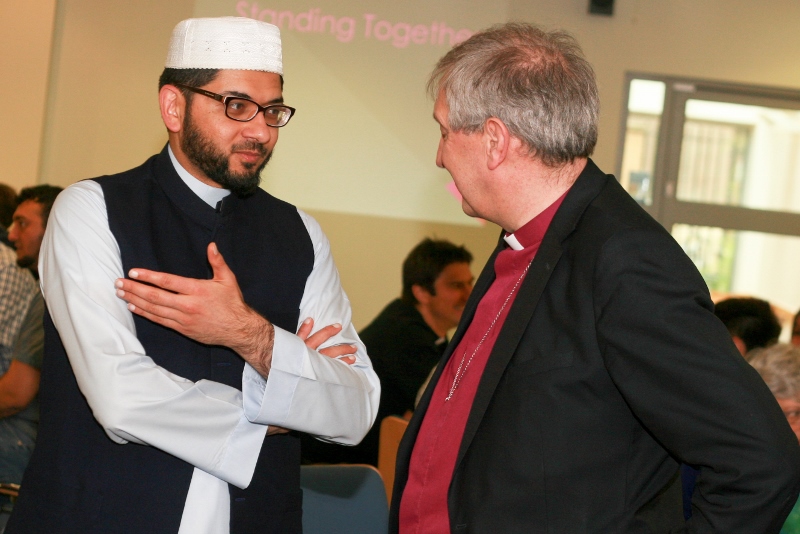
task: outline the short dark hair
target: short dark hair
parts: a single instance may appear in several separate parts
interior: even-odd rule
[[[10,186],[0,182],[0,223],[3,227],[7,228],[11,225],[14,211],[15,211],[17,204],[16,200],[17,194],[15,190]]]
[[[781,326],[768,301],[756,298],[729,298],[718,303],[715,307],[715,314],[723,323],[731,335],[739,337],[744,343],[747,351],[757,348],[769,346],[777,342],[781,332]]]
[[[458,246],[446,240],[435,240],[427,238],[414,247],[403,262],[402,271],[403,286],[402,295],[402,300],[409,304],[417,304],[417,299],[413,296],[412,286],[418,285],[428,291],[431,295],[435,295],[434,282],[447,266],[454,263],[471,263],[473,256],[464,246]]]
[[[43,226],[46,227],[50,212],[57,195],[64,189],[57,186],[43,184],[22,189],[17,197],[17,206],[29,200],[39,203],[42,207],[42,216]]]
[[[159,90],[166,85],[172,85],[181,84],[193,87],[202,87],[213,81],[219,73],[219,69],[185,69],[165,68],[159,78]],[[186,99],[187,103],[191,102],[194,93],[182,87],[178,87]]]
[[[159,90],[165,85],[172,85],[181,84],[198,88],[202,87],[214,81],[221,69],[185,69],[165,68],[159,78],[159,82],[158,86]],[[190,103],[195,93],[192,92],[182,87],[178,87],[181,91],[185,98],[187,103]],[[281,74],[280,78],[281,84],[281,88],[283,88],[283,77]]]

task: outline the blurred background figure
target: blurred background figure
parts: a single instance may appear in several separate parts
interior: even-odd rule
[[[17,193],[12,187],[4,183],[0,183],[0,242],[10,246],[12,245],[8,240],[8,228],[11,224],[13,213],[16,207],[17,201]]]
[[[32,451],[37,434],[39,417],[38,395],[43,348],[43,326],[44,302],[34,277],[38,277],[37,265],[40,247],[50,209],[61,188],[47,184],[22,189],[8,218],[13,220],[8,234],[17,252],[0,243],[0,482],[19,484]]]
[[[800,310],[794,317],[792,324],[791,343],[796,346],[800,346]]]
[[[800,348],[789,344],[780,343],[748,353],[746,359],[756,369],[772,392],[782,409],[792,429],[800,441]],[[798,501],[781,530],[781,534],[800,534],[800,501]]]
[[[781,325],[769,302],[756,298],[729,298],[718,302],[715,306],[715,314],[724,324],[730,333],[734,343],[742,355],[756,348],[766,347],[777,342],[781,332]]]
[[[50,212],[57,196],[62,191],[61,187],[44,184],[21,189],[16,201],[16,207],[13,212],[12,223],[7,236],[16,250],[17,256],[17,264],[21,267],[30,269],[34,277],[38,280],[38,264],[39,252]]]
[[[381,382],[381,398],[377,418],[371,430],[360,444],[354,447],[346,447],[324,443],[308,437],[303,440],[303,458],[305,463],[366,463],[377,466],[380,423],[388,415],[408,416],[414,408],[417,392],[441,358],[448,342],[447,333],[456,327],[472,289],[473,277],[470,267],[473,256],[465,247],[456,245],[448,241],[426,238],[414,247],[404,261],[402,269],[402,295],[388,304],[373,321],[359,333]]]

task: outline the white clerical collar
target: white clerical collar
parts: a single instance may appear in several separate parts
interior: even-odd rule
[[[511,249],[519,251],[524,249],[524,247],[517,239],[513,233],[511,234],[504,235],[504,239]]]
[[[218,202],[230,194],[229,190],[210,186],[197,179],[188,172],[179,162],[176,158],[170,146],[168,146],[168,152],[173,165],[177,173],[184,183],[201,199],[213,208],[216,208]]]

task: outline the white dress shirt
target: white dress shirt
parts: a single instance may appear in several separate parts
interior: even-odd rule
[[[298,209],[314,247],[314,267],[308,278],[300,306],[300,322],[309,317],[315,320],[315,330],[337,322],[344,328],[323,346],[346,343],[359,346],[353,366],[311,351],[297,335],[276,327],[271,372],[266,380],[246,363],[242,379],[242,391],[208,380],[192,382],[156,365],[137,339],[133,317],[125,302],[115,295],[114,281],[124,276],[119,248],[109,226],[102,187],[89,179],[72,185],[60,193],[51,212],[40,254],[41,287],[54,323],[58,330],[83,394],[109,438],[120,444],[131,442],[154,446],[195,466],[178,534],[228,534],[230,516],[228,483],[243,488],[249,484],[269,424],[314,434],[326,440],[347,444],[358,444],[375,419],[380,395],[379,381],[352,324],[350,303],[342,288],[326,236],[313,218]],[[179,175],[196,194],[212,206],[228,192],[199,183],[172,158]]]

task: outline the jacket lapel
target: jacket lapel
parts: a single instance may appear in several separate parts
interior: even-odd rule
[[[586,208],[613,177],[603,174],[590,159],[585,168],[567,195],[547,231],[537,254],[502,327],[480,382],[466,426],[456,463],[456,473],[477,431],[499,383],[528,325],[551,274],[562,254],[562,242],[574,230]],[[473,318],[479,303],[495,279],[494,264],[497,255],[505,246],[502,231],[498,245],[486,264],[474,286],[458,327],[415,411],[398,449],[397,466],[390,518],[390,532],[397,532],[400,500],[408,477],[408,471],[413,447],[436,385],[440,379],[444,368]]]
[[[499,334],[480,381],[466,425],[456,462],[456,471],[464,457],[477,431],[499,383],[531,319],[549,279],[562,254],[562,242],[572,233],[586,208],[605,186],[609,178],[605,175],[589,160],[584,170],[573,185],[553,219],[534,258]],[[494,260],[501,247],[498,248],[481,275],[482,280],[487,271],[491,271],[491,279],[477,300],[483,296],[494,278]],[[467,322],[463,321],[458,330],[465,329]],[[449,352],[458,343],[454,340],[449,348]],[[477,305],[474,301],[472,313]]]
[[[434,390],[448,361],[470,324],[480,301],[488,290],[495,278],[493,265],[497,254],[506,246],[502,238],[503,232],[501,231],[499,242],[486,264],[473,287],[473,290],[467,302],[459,324],[442,357],[415,411],[404,436],[415,439],[418,430],[421,425],[424,415],[427,410]]]
[[[496,248],[487,262],[473,287],[473,290],[467,302],[458,327],[453,337],[445,351],[426,389],[421,398],[398,448],[396,465],[395,482],[390,513],[390,532],[395,532],[401,497],[407,480],[411,454],[420,428],[435,388],[442,375],[444,367],[463,336],[475,313],[479,302],[493,282],[495,277],[493,265],[497,254],[506,246],[502,238],[503,232],[501,231],[499,242]]]

